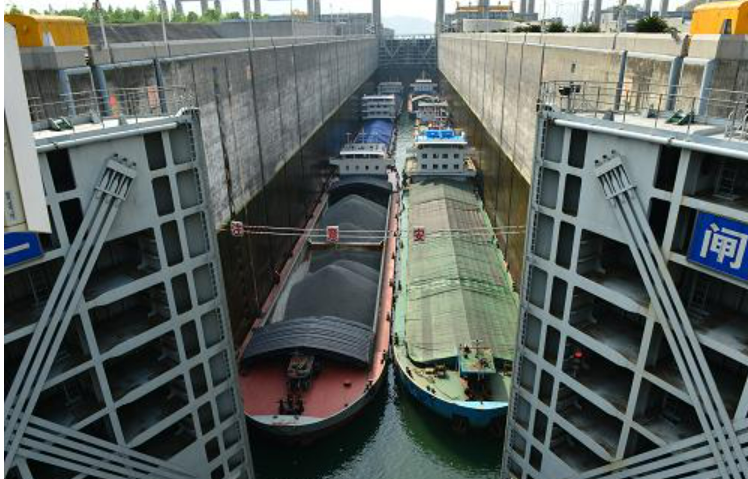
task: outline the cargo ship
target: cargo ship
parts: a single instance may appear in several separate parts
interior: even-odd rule
[[[391,153],[394,146],[394,122],[390,119],[364,120],[362,130],[342,148],[339,157],[332,160],[339,173],[326,192],[319,207],[296,245],[262,317],[253,328],[241,356],[241,384],[245,413],[251,426],[296,443],[307,443],[338,428],[350,420],[372,400],[385,378],[391,333],[391,313],[393,298],[399,201]]]
[[[447,127],[436,129],[418,129],[411,156],[406,160],[403,173],[401,232],[397,285],[398,295],[394,309],[392,350],[398,378],[411,395],[435,413],[451,421],[454,429],[462,431],[472,428],[491,428],[501,432],[510,398],[511,373],[518,317],[518,298],[490,222],[474,184],[476,169],[468,154],[468,144],[464,133]]]
[[[407,109],[410,116],[414,117],[421,103],[432,103],[441,101],[437,93],[438,85],[423,74],[422,77],[417,79],[412,83],[410,85],[410,91],[407,102]]]

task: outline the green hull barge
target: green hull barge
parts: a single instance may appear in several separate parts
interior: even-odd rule
[[[397,373],[407,391],[435,413],[451,421],[455,430],[462,431],[471,428],[493,428],[498,432],[502,431],[510,396],[512,363],[514,357],[518,318],[519,302],[490,221],[472,182],[475,170],[470,159],[460,153],[466,144],[464,134],[450,130],[438,130],[429,137],[429,130],[416,138],[415,156],[407,160],[404,170],[405,186],[403,190],[399,253],[398,296],[395,305],[393,332],[393,351]],[[441,164],[442,158],[449,158],[448,162]]]

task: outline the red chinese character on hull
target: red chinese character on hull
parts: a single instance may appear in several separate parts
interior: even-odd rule
[[[326,241],[329,243],[337,243],[339,240],[339,227],[337,226],[327,226],[326,231]]]

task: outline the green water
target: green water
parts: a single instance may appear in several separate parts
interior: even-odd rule
[[[256,479],[456,479],[499,478],[501,441],[487,433],[474,432],[460,435],[453,432],[448,422],[434,415],[412,399],[397,383],[391,370],[376,399],[353,421],[337,432],[309,446],[296,448],[276,443],[272,440],[254,435],[250,436]]]

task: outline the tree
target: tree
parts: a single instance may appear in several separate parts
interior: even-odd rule
[[[216,22],[220,21],[221,17],[221,15],[219,11],[214,9],[208,9],[208,10],[204,12],[202,16],[200,17],[200,21],[205,22]]]
[[[561,33],[566,32],[566,28],[561,21],[554,21],[547,25],[546,31],[550,33]]]
[[[515,33],[541,33],[541,26],[538,24],[534,24],[530,25],[522,25],[514,28],[513,31]]]
[[[105,24],[152,23],[161,21],[161,11],[155,0],[150,1],[145,11],[132,7],[123,8],[119,7],[115,8],[111,6],[101,11]],[[222,14],[216,10],[208,10],[202,16],[190,11],[187,15],[178,13],[173,8],[167,21],[176,22],[219,22],[223,20],[236,20],[242,18],[238,12],[229,12]],[[79,8],[65,8],[58,11],[51,7],[44,13],[51,15],[71,16],[80,18],[89,23],[98,23],[98,12],[91,7],[85,5]],[[5,14],[23,14],[23,10],[14,4],[10,4],[6,8]],[[255,18],[265,18],[267,15],[254,15]],[[36,13],[35,9],[29,9],[30,14]]]
[[[592,24],[581,24],[577,27],[576,32],[579,33],[598,33],[601,31],[600,30],[599,26]]]
[[[186,22],[187,18],[183,12],[178,12],[174,6],[171,10],[170,15],[170,21],[173,22],[177,23]]]
[[[635,31],[638,33],[666,33],[671,31],[671,28],[664,19],[658,16],[647,16],[638,20],[635,25]]]
[[[156,4],[154,0],[150,0],[147,8],[145,14],[145,22],[156,22],[160,21],[160,9]]]

